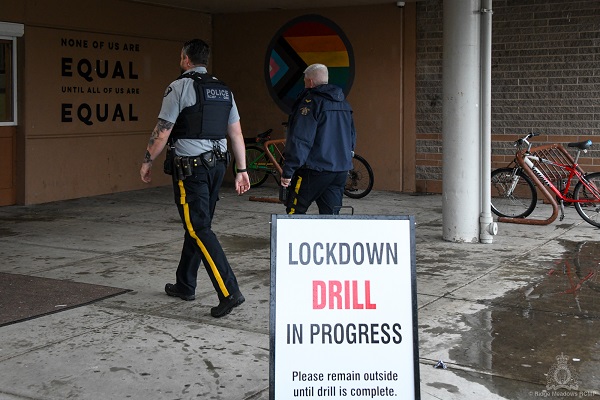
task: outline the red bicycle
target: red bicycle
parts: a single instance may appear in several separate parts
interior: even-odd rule
[[[600,172],[587,173],[580,168],[578,162],[581,152],[585,153],[593,145],[591,140],[567,144],[567,147],[577,149],[575,159],[559,144],[541,146],[533,149],[529,139],[540,134],[531,133],[523,138],[517,140],[514,145],[518,147],[517,156],[509,167],[496,169],[491,173],[492,200],[491,209],[497,216],[509,218],[525,218],[531,214],[537,205],[538,188],[552,204],[556,204],[550,193],[552,192],[560,204],[561,215],[560,220],[564,219],[564,204],[573,204],[578,213],[585,221],[594,226],[600,227]],[[538,185],[547,187],[550,191],[546,190]]]

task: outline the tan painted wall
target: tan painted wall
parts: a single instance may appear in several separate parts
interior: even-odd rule
[[[41,1],[27,0],[14,7],[0,0],[0,8],[8,7],[7,21],[25,23],[25,33],[19,47],[20,68],[18,144],[17,164],[21,166],[17,175],[18,203],[28,204],[130,190],[148,187],[140,181],[139,168],[150,133],[156,122],[164,90],[179,74],[179,55],[182,43],[192,37],[201,37],[211,41],[211,17],[203,14],[117,1]],[[169,185],[169,178],[162,173],[161,158],[156,164],[153,185]],[[178,21],[169,25],[164,21]]]
[[[401,129],[403,122],[401,111],[403,88],[402,76],[403,20],[405,11],[390,1],[389,5],[362,7],[326,8],[317,10],[285,11],[214,16],[214,72],[232,87],[240,110],[245,136],[252,136],[269,128],[274,128],[283,137],[281,123],[288,118],[270,97],[264,78],[265,55],[271,39],[284,24],[296,17],[306,14],[318,14],[331,20],[343,30],[353,47],[356,65],[354,83],[347,98],[353,107],[357,132],[357,152],[365,157],[374,168],[376,189],[403,191],[402,162],[403,146]]]
[[[139,167],[150,132],[156,122],[162,96],[166,86],[178,73],[178,53],[181,43],[117,35],[93,34],[64,30],[30,27],[26,32],[28,42],[44,44],[39,47],[27,46],[25,71],[26,81],[23,127],[27,139],[25,157],[27,161],[25,180],[27,184],[26,203],[36,203],[63,196],[67,198],[122,191],[142,186],[138,173]],[[162,174],[153,174],[157,183],[167,181]],[[38,66],[45,60],[47,66],[41,75]]]
[[[3,21],[25,24],[25,34],[19,42],[19,125],[17,129],[17,204],[31,204],[136,189],[147,187],[139,179],[139,165],[159,110],[163,92],[168,84],[179,75],[178,65],[181,43],[193,37],[199,37],[213,43],[211,72],[227,82],[234,91],[242,117],[242,124],[246,137],[273,127],[282,136],[281,122],[288,119],[271,98],[264,80],[265,53],[273,36],[287,21],[304,14],[319,14],[334,21],[345,32],[354,50],[356,76],[348,98],[354,108],[358,137],[357,152],[367,158],[375,172],[375,188],[399,191],[407,189],[403,153],[413,153],[414,132],[401,132],[408,125],[402,115],[406,78],[402,66],[405,62],[403,32],[407,15],[414,19],[414,6],[410,2],[403,10],[393,4],[370,7],[351,7],[296,11],[280,11],[211,16],[192,12],[114,0],[100,2],[88,0],[23,0],[19,2],[0,0]],[[155,164],[153,186],[170,183],[161,170],[162,157]],[[109,117],[101,122],[106,108]],[[97,104],[101,112],[98,118]]]

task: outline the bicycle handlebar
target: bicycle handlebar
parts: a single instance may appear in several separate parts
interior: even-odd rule
[[[516,147],[520,147],[527,143],[528,146],[532,146],[531,145],[528,140],[529,139],[533,137],[538,136],[541,134],[539,133],[532,132],[525,136],[526,137],[521,138],[514,142],[514,146]]]

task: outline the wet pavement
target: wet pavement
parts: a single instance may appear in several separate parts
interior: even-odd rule
[[[269,392],[269,346],[270,214],[283,213],[283,207],[276,203],[248,201],[248,196],[237,197],[227,186],[217,207],[214,227],[236,272],[247,302],[222,319],[213,319],[208,312],[217,299],[203,269],[200,273],[196,301],[186,302],[164,295],[164,283],[172,282],[180,251],[182,231],[170,189],[166,187],[30,206],[0,207],[0,271],[124,288],[130,292],[83,306],[0,328],[0,399],[196,399],[267,400]],[[438,195],[413,195],[374,191],[362,200],[345,199],[345,205],[352,206],[356,215],[415,215],[421,399],[471,399],[600,398],[600,230],[584,222],[572,208],[567,208],[565,219],[543,227],[501,223],[493,244],[452,243],[442,240],[442,197]],[[277,188],[268,186],[250,191],[249,196],[277,197]],[[549,212],[549,206],[538,206],[540,213]],[[447,368],[433,368],[440,359]]]

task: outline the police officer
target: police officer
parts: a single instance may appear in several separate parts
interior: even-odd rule
[[[285,211],[289,214],[305,214],[312,202],[316,202],[320,214],[338,214],[341,206],[344,188],[348,172],[352,167],[352,157],[356,140],[356,136],[351,107],[346,100],[341,88],[328,82],[328,68],[322,64],[312,64],[304,72],[304,80],[305,88],[296,101],[288,121],[288,129],[284,154],[283,170],[280,181],[281,186],[288,188]]]
[[[185,230],[183,246],[174,284],[166,283],[165,292],[170,296],[175,296],[185,300],[194,300],[199,266],[202,261],[218,296],[219,304],[211,309],[211,315],[218,318],[227,314],[235,307],[243,303],[245,299],[239,289],[237,280],[218,240],[211,228],[212,219],[228,160],[226,136],[229,136],[238,168],[235,180],[235,190],[240,196],[250,188],[249,178],[245,168],[245,150],[239,114],[230,89],[222,82],[206,73],[210,49],[203,40],[194,39],[185,43],[181,52],[180,67],[184,73],[168,86],[164,95],[158,122],[151,135],[140,171],[142,181],[150,183],[152,163],[168,144],[167,157],[164,167],[166,173],[171,173],[173,177],[174,198]]]

